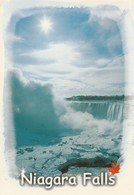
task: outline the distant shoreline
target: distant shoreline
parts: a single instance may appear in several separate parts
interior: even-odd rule
[[[117,95],[111,96],[84,96],[80,95],[82,96],[74,96],[66,98],[64,99],[67,101],[103,101],[101,100],[110,101],[119,101],[130,100],[134,100],[134,96]]]

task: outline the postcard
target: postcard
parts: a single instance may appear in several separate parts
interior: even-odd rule
[[[102,1],[98,2],[88,1],[83,2],[79,1],[52,1],[38,0],[40,1],[29,0],[25,1],[14,0],[10,1],[2,1],[1,6],[1,53],[2,65],[1,70],[2,92],[1,101],[2,111],[1,115],[2,127],[2,134],[1,138],[2,142],[2,159],[3,165],[1,177],[4,183],[11,186],[7,189],[3,185],[3,192],[7,195],[12,185],[14,189],[18,189],[19,194],[24,193],[59,193],[83,193],[88,194],[96,192],[113,193],[116,189],[116,193],[123,191],[123,187],[127,190],[133,191],[132,178],[134,155],[134,132],[133,134],[134,126],[133,118],[134,108],[134,83],[133,74],[134,70],[133,65],[134,43],[133,38],[134,26],[133,21],[134,17],[132,3],[128,4],[127,1],[120,1],[114,2]]]

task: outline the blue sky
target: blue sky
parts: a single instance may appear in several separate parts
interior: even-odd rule
[[[12,58],[11,59],[13,67],[17,68],[23,72],[24,76],[34,79],[39,79],[47,84],[51,84],[56,92],[64,94],[65,96],[78,95],[105,95],[122,94],[124,89],[124,61],[122,44],[120,30],[116,21],[111,18],[105,17],[98,17],[91,12],[89,8],[47,8],[41,9],[36,9],[24,10],[12,16],[12,17],[8,27],[8,31],[10,50]],[[48,28],[43,30],[41,24],[43,21],[44,28]]]

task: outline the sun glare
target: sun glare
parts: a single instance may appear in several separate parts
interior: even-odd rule
[[[53,25],[52,21],[48,18],[44,17],[46,18],[43,18],[40,22],[40,27],[41,31],[45,33],[45,34],[49,33],[52,29]]]

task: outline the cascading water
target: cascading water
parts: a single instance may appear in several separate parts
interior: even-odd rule
[[[93,115],[95,118],[100,119],[106,119],[112,121],[116,120],[121,121],[123,120],[124,104],[124,102],[123,101],[115,102],[114,101],[108,102],[101,102],[97,101],[95,102],[71,102],[71,106],[74,110],[83,112],[87,112]]]

